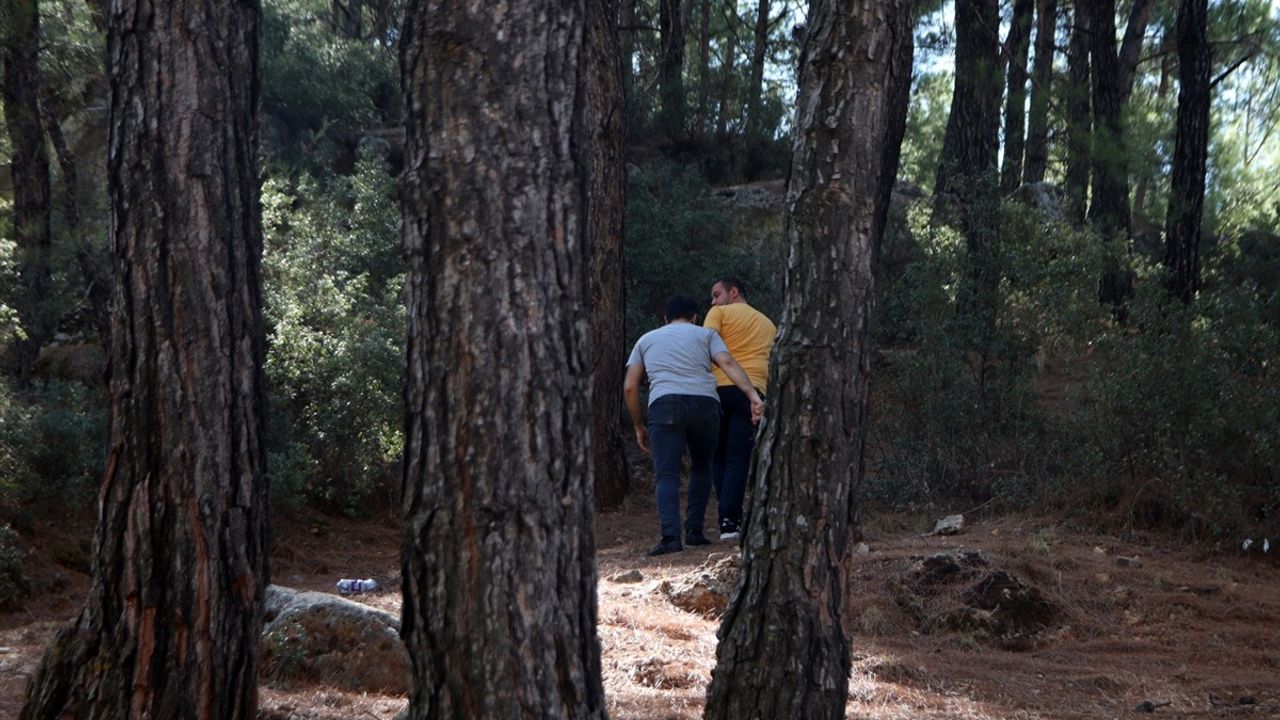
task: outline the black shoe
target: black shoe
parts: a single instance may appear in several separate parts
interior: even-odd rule
[[[686,535],[685,544],[687,546],[707,546],[713,543],[702,534],[691,535]]]
[[[682,551],[683,547],[677,539],[671,538],[664,538],[649,551],[648,555],[654,557]]]
[[[725,519],[720,522],[720,541],[734,541],[739,539],[741,535],[738,523],[731,520]]]

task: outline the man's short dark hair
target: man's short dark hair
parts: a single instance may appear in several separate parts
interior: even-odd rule
[[[685,295],[676,294],[671,296],[667,301],[665,311],[665,316],[667,321],[671,321],[679,319],[688,320],[692,321],[698,315],[698,304],[693,298]]]
[[[730,275],[726,275],[716,280],[715,284],[721,284],[726,292],[734,288],[738,290],[739,294],[745,297],[746,293],[745,285],[741,279],[736,276]]]

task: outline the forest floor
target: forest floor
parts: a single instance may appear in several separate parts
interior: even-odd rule
[[[855,632],[848,718],[1116,718],[1140,713],[1139,706],[1148,702],[1158,716],[1191,718],[1280,717],[1280,569],[1275,562],[1181,541],[1167,534],[1126,531],[1105,532],[1043,517],[1017,516],[972,518],[963,534],[946,537],[926,535],[934,516],[870,515],[865,520],[867,553],[855,555],[847,625]],[[656,522],[646,500],[638,497],[622,512],[598,515],[600,636],[610,716],[616,720],[698,718],[714,661],[717,622],[671,605],[660,584],[696,576],[707,559],[736,552],[732,545],[718,544],[656,559],[646,557]],[[1058,609],[1039,641],[1021,652],[1001,649],[974,632],[930,626],[909,613],[891,588],[912,559],[955,548],[980,550],[990,561],[1038,588]],[[0,718],[16,717],[26,680],[55,629],[75,614],[89,585],[84,566],[90,524],[64,521],[37,526],[28,549],[27,572],[37,592],[22,611],[0,615]],[[400,533],[393,515],[357,521],[315,515],[287,518],[277,523],[273,569],[274,582],[294,588],[331,591],[337,578],[374,576],[387,589],[358,599],[399,614],[398,561]],[[262,717],[277,719],[393,718],[405,705],[404,698],[344,692],[320,686],[289,692],[263,687]],[[637,583],[611,580],[635,569],[643,576]]]

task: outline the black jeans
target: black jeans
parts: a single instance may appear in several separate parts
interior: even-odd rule
[[[682,460],[686,446],[689,451],[691,469],[684,526],[685,534],[701,536],[704,531],[705,511],[711,488],[711,462],[716,448],[720,418],[719,402],[711,397],[687,395],[665,395],[650,404],[648,410],[648,427],[655,473],[655,491],[663,541],[681,540],[680,505],[679,490]]]
[[[720,397],[721,415],[718,443],[712,466],[713,482],[718,500],[719,518],[722,524],[727,520],[736,525],[740,525],[756,430],[756,426],[752,422],[750,400],[737,386],[722,386],[717,388]]]

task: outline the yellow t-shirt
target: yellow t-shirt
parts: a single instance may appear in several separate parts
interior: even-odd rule
[[[766,316],[746,303],[733,303],[726,305],[713,306],[708,312],[704,321],[704,327],[717,331],[726,345],[730,353],[743,369],[753,385],[763,394],[767,388],[769,357],[777,331],[773,322]],[[712,368],[718,386],[732,386],[733,382],[717,367]]]

